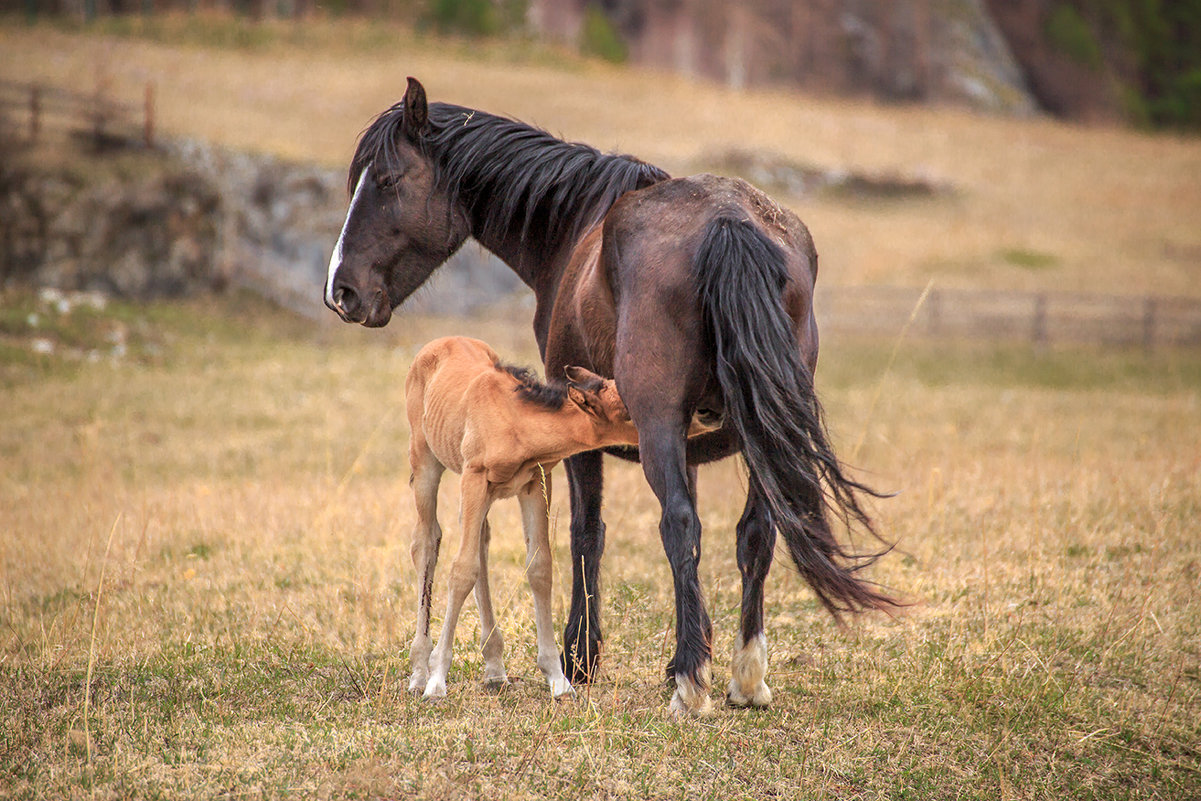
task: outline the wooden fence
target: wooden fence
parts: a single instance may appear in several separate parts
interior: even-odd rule
[[[12,129],[9,134],[19,141],[34,143],[53,133],[64,133],[82,138],[98,149],[139,144],[149,148],[154,147],[155,127],[155,95],[153,83],[146,83],[142,104],[117,102],[101,91],[85,93],[34,84],[25,84],[0,80],[0,121]]]
[[[1201,299],[1149,296],[1129,296],[1080,293],[1024,292],[936,288],[923,295],[923,289],[867,286],[819,288],[816,301],[819,323],[825,330],[876,335],[899,334],[908,323],[906,336],[1021,341],[1042,345],[1064,343],[1136,346],[1149,350],[1163,346],[1201,346]]]

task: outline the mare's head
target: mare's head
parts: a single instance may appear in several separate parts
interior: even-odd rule
[[[465,240],[470,230],[466,211],[439,182],[435,165],[427,155],[422,142],[429,129],[429,111],[425,91],[418,81],[410,77],[404,99],[377,117],[361,137],[349,173],[351,199],[346,218],[330,262],[324,296],[325,304],[345,321],[376,328],[388,324],[393,310],[412,294]]]

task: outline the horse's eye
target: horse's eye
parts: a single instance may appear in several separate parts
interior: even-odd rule
[[[390,173],[380,177],[377,181],[377,186],[380,191],[389,191],[395,189],[400,180],[400,176],[394,173]]]

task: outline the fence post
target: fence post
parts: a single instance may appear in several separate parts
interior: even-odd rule
[[[1143,319],[1143,347],[1148,352],[1152,351],[1154,347],[1156,324],[1157,303],[1155,297],[1148,297],[1144,300]]]
[[[1047,299],[1045,293],[1039,293],[1035,298],[1034,315],[1032,329],[1032,340],[1037,345],[1045,345],[1047,333],[1046,330],[1046,311]]]
[[[40,98],[41,92],[39,86],[35,85],[31,87],[30,100],[30,137],[31,141],[36,142],[38,138],[40,130]]]
[[[154,148],[154,112],[155,88],[152,81],[148,81],[145,88],[144,103],[144,143],[147,149]]]

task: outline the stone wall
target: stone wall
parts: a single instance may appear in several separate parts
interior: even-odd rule
[[[93,162],[90,168],[15,167],[10,159],[0,169],[0,281],[144,299],[219,290],[232,285],[250,288],[301,314],[317,318],[332,317],[321,301],[330,254],[346,211],[345,173],[214,148],[195,141],[170,142],[160,157],[139,156],[136,169],[113,169]],[[410,302],[408,308],[425,313],[467,315],[495,302],[519,299],[524,289],[512,271],[470,241]]]

